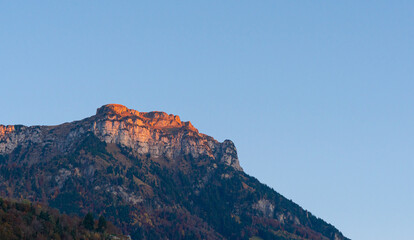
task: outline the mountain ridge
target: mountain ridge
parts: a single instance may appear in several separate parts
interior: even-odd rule
[[[84,214],[89,211],[106,216],[126,233],[131,234],[134,239],[149,239],[153,238],[172,239],[200,238],[217,239],[247,239],[254,236],[264,239],[347,239],[337,229],[323,221],[245,173],[240,166],[236,148],[229,139],[221,143],[209,136],[201,133],[189,122],[182,122],[178,116],[161,112],[139,112],[118,104],[107,104],[97,109],[96,115],[81,120],[54,126],[44,126],[0,125],[0,190],[0,195],[7,197],[22,197],[34,201],[41,201],[68,213]]]
[[[186,154],[190,154],[194,157],[205,154],[211,157],[217,158],[238,170],[242,170],[239,164],[237,156],[237,152],[234,145],[230,140],[226,140],[222,143],[209,136],[199,133],[197,129],[189,122],[182,122],[178,116],[170,115],[163,112],[145,112],[141,113],[135,110],[129,109],[122,105],[116,104],[108,104],[99,108],[94,116],[79,121],[71,122],[76,125],[74,129],[67,129],[66,127],[69,123],[53,126],[33,126],[29,127],[18,125],[18,127],[0,125],[0,154],[10,153],[21,143],[25,144],[36,143],[53,140],[53,132],[65,132],[69,139],[60,139],[61,146],[70,147],[69,145],[83,134],[90,131],[94,133],[99,139],[108,143],[114,143],[133,148],[139,155],[151,154],[155,157],[162,155],[167,155],[170,161],[180,155],[182,151]]]

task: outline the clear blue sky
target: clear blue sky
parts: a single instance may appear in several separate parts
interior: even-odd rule
[[[199,130],[220,140],[232,139],[237,146],[242,167],[249,173],[336,227],[351,239],[412,240],[414,234],[414,5],[412,1],[156,1],[0,1],[0,76],[1,124],[50,125],[81,119],[94,114],[97,107],[107,103],[119,103],[140,111],[158,110],[180,115],[183,120],[190,120]]]

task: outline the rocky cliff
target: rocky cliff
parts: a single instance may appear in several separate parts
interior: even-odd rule
[[[118,104],[110,104],[102,106],[98,109],[96,115],[77,122],[63,124],[56,126],[35,126],[31,127],[21,126],[6,126],[0,125],[0,154],[10,154],[18,146],[26,147],[32,144],[40,144],[44,146],[52,142],[61,153],[70,151],[71,147],[88,132],[92,132],[97,137],[104,142],[118,144],[125,147],[131,148],[138,157],[147,156],[154,158],[165,158],[166,161],[171,162],[177,161],[185,155],[189,155],[194,158],[207,157],[214,161],[221,162],[233,167],[235,169],[242,171],[238,160],[236,148],[233,143],[229,140],[220,143],[212,137],[202,134],[189,122],[182,122],[178,116],[161,112],[139,112]]]
[[[90,211],[98,215],[102,215],[115,224],[127,235],[131,235],[133,239],[285,239],[343,240],[347,239],[333,226],[325,222],[247,174],[240,167],[235,146],[229,139],[221,143],[211,137],[201,133],[189,122],[182,122],[178,116],[161,112],[138,112],[121,105],[111,104],[100,107],[94,116],[77,121],[54,126],[0,126],[0,196],[17,199],[24,199],[49,205],[65,213],[84,215]],[[284,169],[274,169],[275,175]]]

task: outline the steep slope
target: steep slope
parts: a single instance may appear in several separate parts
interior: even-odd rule
[[[248,239],[255,236],[265,239],[346,239],[339,231],[243,172],[238,160],[236,148],[229,139],[221,143],[210,137],[201,133],[188,122],[182,122],[179,117],[161,112],[152,112],[144,113],[129,109],[122,105],[110,104],[99,108],[96,115],[82,120],[55,126],[0,126],[0,194],[7,197],[22,198],[44,202],[67,213],[84,214],[89,211],[104,215],[135,239]]]

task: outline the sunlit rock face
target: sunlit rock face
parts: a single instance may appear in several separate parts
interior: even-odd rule
[[[38,143],[42,141],[42,135],[40,127],[27,127],[19,125],[13,126],[6,126],[0,125],[0,154],[8,154],[12,152],[17,146],[22,145],[27,145],[33,143]]]
[[[189,122],[182,122],[178,116],[161,112],[140,112],[126,108],[125,106],[114,104],[110,104],[101,107],[97,111],[96,118],[93,122],[92,131],[98,138],[107,143],[114,143],[131,148],[137,153],[141,155],[149,155],[155,158],[165,157],[169,160],[179,159],[183,155],[191,155],[193,158],[206,157],[222,162],[238,170],[242,170],[238,161],[236,149],[234,145],[230,140],[220,143],[211,137],[199,133],[197,129]]]
[[[86,134],[91,132],[102,141],[115,144],[132,149],[135,154],[155,158],[164,158],[170,161],[176,161],[185,156],[190,156],[195,159],[200,157],[205,158],[231,166],[237,170],[242,170],[239,163],[235,146],[229,139],[221,143],[211,137],[201,133],[189,122],[182,122],[178,116],[161,112],[139,112],[118,104],[109,104],[103,106],[98,109],[96,115],[82,120],[55,126],[42,126],[24,127],[6,126],[0,125],[0,154],[9,154],[19,145],[26,147],[32,144],[38,144],[52,146],[59,152],[66,152],[80,139]]]

